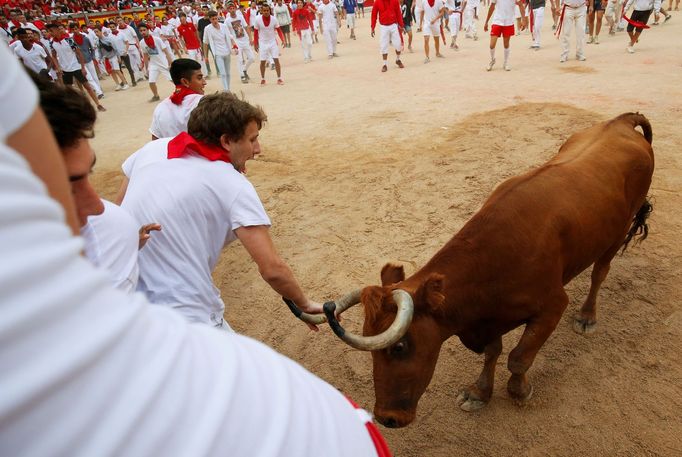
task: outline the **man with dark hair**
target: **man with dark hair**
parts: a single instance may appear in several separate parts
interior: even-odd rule
[[[155,108],[149,130],[153,139],[173,137],[182,132],[187,131],[187,122],[192,111],[196,106],[203,95],[206,84],[200,64],[192,59],[181,58],[174,61],[170,67],[170,74],[176,88],[173,94],[162,102]]]
[[[59,79],[63,81],[65,85],[69,86],[73,85],[73,79],[77,80],[82,89],[85,89],[99,111],[107,111],[99,102],[96,94],[87,82],[87,71],[82,53],[72,38],[68,37],[62,25],[54,24],[49,24],[47,28],[53,38],[50,43],[53,60]]]
[[[159,75],[164,75],[168,80],[172,80],[168,69],[170,64],[173,60],[168,43],[161,39],[150,34],[150,32],[146,24],[140,23],[139,28],[144,40],[140,44],[140,48],[142,53],[144,66],[147,68],[148,74],[149,86],[153,96],[149,101],[154,102],[160,100],[156,82]]]
[[[164,229],[140,254],[140,281],[138,290],[145,292],[151,302],[175,308],[191,321],[204,323],[220,328],[229,329],[223,318],[225,306],[220,296],[220,291],[214,286],[211,275],[223,247],[238,238],[258,266],[261,276],[278,294],[291,299],[307,312],[320,313],[321,305],[308,299],[301,289],[290,268],[278,254],[269,233],[270,221],[253,186],[244,175],[246,162],[260,153],[259,131],[266,117],[263,111],[230,93],[223,92],[204,96],[190,115],[187,132],[149,143],[126,160],[122,168],[130,181],[122,204],[138,221],[152,218],[163,225]]]
[[[97,114],[85,96],[68,86],[58,85],[34,74],[33,79],[39,91],[40,105],[54,134],[62,154],[68,175],[80,225],[80,231],[85,241],[84,251],[87,258],[94,264],[107,272],[112,285],[127,292],[134,292],[138,278],[137,256],[139,247],[147,240],[149,230],[160,230],[157,224],[146,225],[138,232],[138,227],[132,218],[118,206],[99,197],[88,179],[97,158],[88,140],[94,136],[94,126]]]
[[[219,22],[218,14],[214,11],[209,11],[208,16],[211,24],[205,28],[203,40],[210,48],[214,56],[217,72],[221,78],[224,90],[229,92],[230,88],[230,66],[232,47],[234,44],[232,36],[226,24]]]
[[[79,28],[77,23],[73,22],[69,24],[70,35],[81,52],[86,70],[86,77],[90,86],[95,92],[99,100],[104,97],[97,74],[94,63],[95,55],[95,49],[92,43],[88,37],[80,32]]]
[[[37,44],[33,41],[33,33],[29,30],[19,28],[14,31],[14,34],[19,41],[18,45],[14,45],[12,48],[15,54],[25,66],[34,72],[46,78],[49,78],[49,70],[52,61],[48,56],[45,50],[41,45]]]

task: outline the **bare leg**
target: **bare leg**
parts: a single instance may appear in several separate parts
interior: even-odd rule
[[[424,48],[425,56],[428,61],[429,57],[429,36],[425,36],[424,39]]]
[[[483,369],[476,383],[461,392],[456,399],[461,409],[468,412],[474,411],[482,408],[488,403],[491,397],[493,389],[496,363],[502,350],[502,340],[500,337],[488,344],[485,348],[485,359]]]
[[[508,368],[512,374],[507,384],[507,390],[512,397],[519,401],[528,400],[532,395],[533,388],[526,378],[526,373],[532,365],[536,356],[540,349],[556,327],[568,303],[568,298],[562,287],[554,296],[548,297],[547,312],[543,315],[538,316],[527,323],[523,334],[518,344],[511,352],[508,359]]]
[[[275,69],[277,76],[278,79],[282,78],[281,77],[281,67],[280,62],[278,58],[274,58],[276,59],[273,59],[275,64]]]
[[[265,69],[267,61],[261,60],[260,63],[260,69],[261,79],[264,80],[265,78]]]
[[[443,57],[441,53],[440,52],[440,40],[438,37],[434,37],[434,45],[435,49],[436,57]]]
[[[150,82],[149,85],[150,88],[153,94],[154,99],[159,97],[158,93],[157,84],[155,83]]]

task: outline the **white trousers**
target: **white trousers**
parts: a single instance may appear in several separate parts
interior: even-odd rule
[[[309,29],[301,30],[301,46],[303,51],[303,55],[305,60],[311,60],[312,56],[311,52],[313,43],[312,40],[312,31]]]
[[[137,47],[133,45],[129,45],[128,50],[128,55],[130,59],[131,65],[133,68],[133,72],[136,80],[144,79],[144,74],[140,68],[142,64],[142,59]]]
[[[101,88],[100,84],[94,64],[94,61],[87,62],[85,65],[87,72],[87,79],[88,83],[95,92],[97,96],[101,95],[103,92]]]
[[[187,50],[188,56],[189,58],[194,60],[199,63],[200,63],[202,71],[202,74],[206,76],[207,74],[207,69],[203,58],[201,53],[199,49],[189,49]]]
[[[467,5],[464,12],[464,22],[463,26],[466,36],[477,36],[476,25],[474,18],[475,12],[475,7],[471,7]]]
[[[398,25],[396,23],[389,25],[385,25],[379,24],[380,30],[380,53],[383,55],[388,53],[389,45],[392,45],[397,52],[402,51],[402,43],[400,37],[400,33],[398,29]]]
[[[534,21],[532,33],[533,33],[533,41],[535,46],[540,46],[541,35],[541,31],[543,23],[544,17],[545,7],[541,7],[539,8],[533,9],[533,21]]]
[[[452,37],[457,37],[460,28],[461,22],[461,16],[459,12],[455,12],[449,15],[449,23],[450,33]]]
[[[576,34],[576,57],[580,57],[584,56],[585,30],[587,6],[583,6],[579,8],[572,8],[566,7],[565,10],[560,39],[562,49],[561,58],[567,58],[570,50],[570,45],[569,41],[574,30]]]
[[[237,58],[238,69],[241,77],[245,72],[247,72],[252,63],[255,61],[255,54],[249,45],[249,47],[239,48]]]
[[[616,26],[623,28],[627,25],[626,21],[622,19],[621,15],[623,4],[623,0],[609,0],[605,10],[604,17],[610,25],[612,23]]]
[[[323,36],[326,43],[328,55],[332,55],[336,53],[337,39],[338,31],[335,24],[332,26],[325,25],[323,31]]]
[[[225,91],[229,91],[230,81],[230,63],[231,57],[229,54],[225,56],[220,56],[214,55],[216,65],[219,76],[220,75],[222,82]]]

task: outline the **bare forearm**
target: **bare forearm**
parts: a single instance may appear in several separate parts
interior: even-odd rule
[[[260,273],[263,279],[279,294],[284,297],[289,298],[295,302],[299,306],[303,306],[307,303],[307,299],[287,264],[283,262],[271,266],[266,269],[261,269]]]

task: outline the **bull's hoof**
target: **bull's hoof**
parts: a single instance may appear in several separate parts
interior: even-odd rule
[[[467,412],[471,412],[479,410],[486,406],[487,402],[481,399],[474,393],[468,390],[464,390],[460,392],[456,400],[457,403],[461,409]]]
[[[596,321],[579,317],[575,317],[573,324],[573,328],[576,333],[581,334],[589,334],[593,333],[596,329]]]
[[[534,391],[533,386],[529,384],[528,388],[529,386],[528,392],[524,396],[520,396],[512,395],[513,400],[517,405],[522,406],[528,403],[531,399],[533,395]]]

